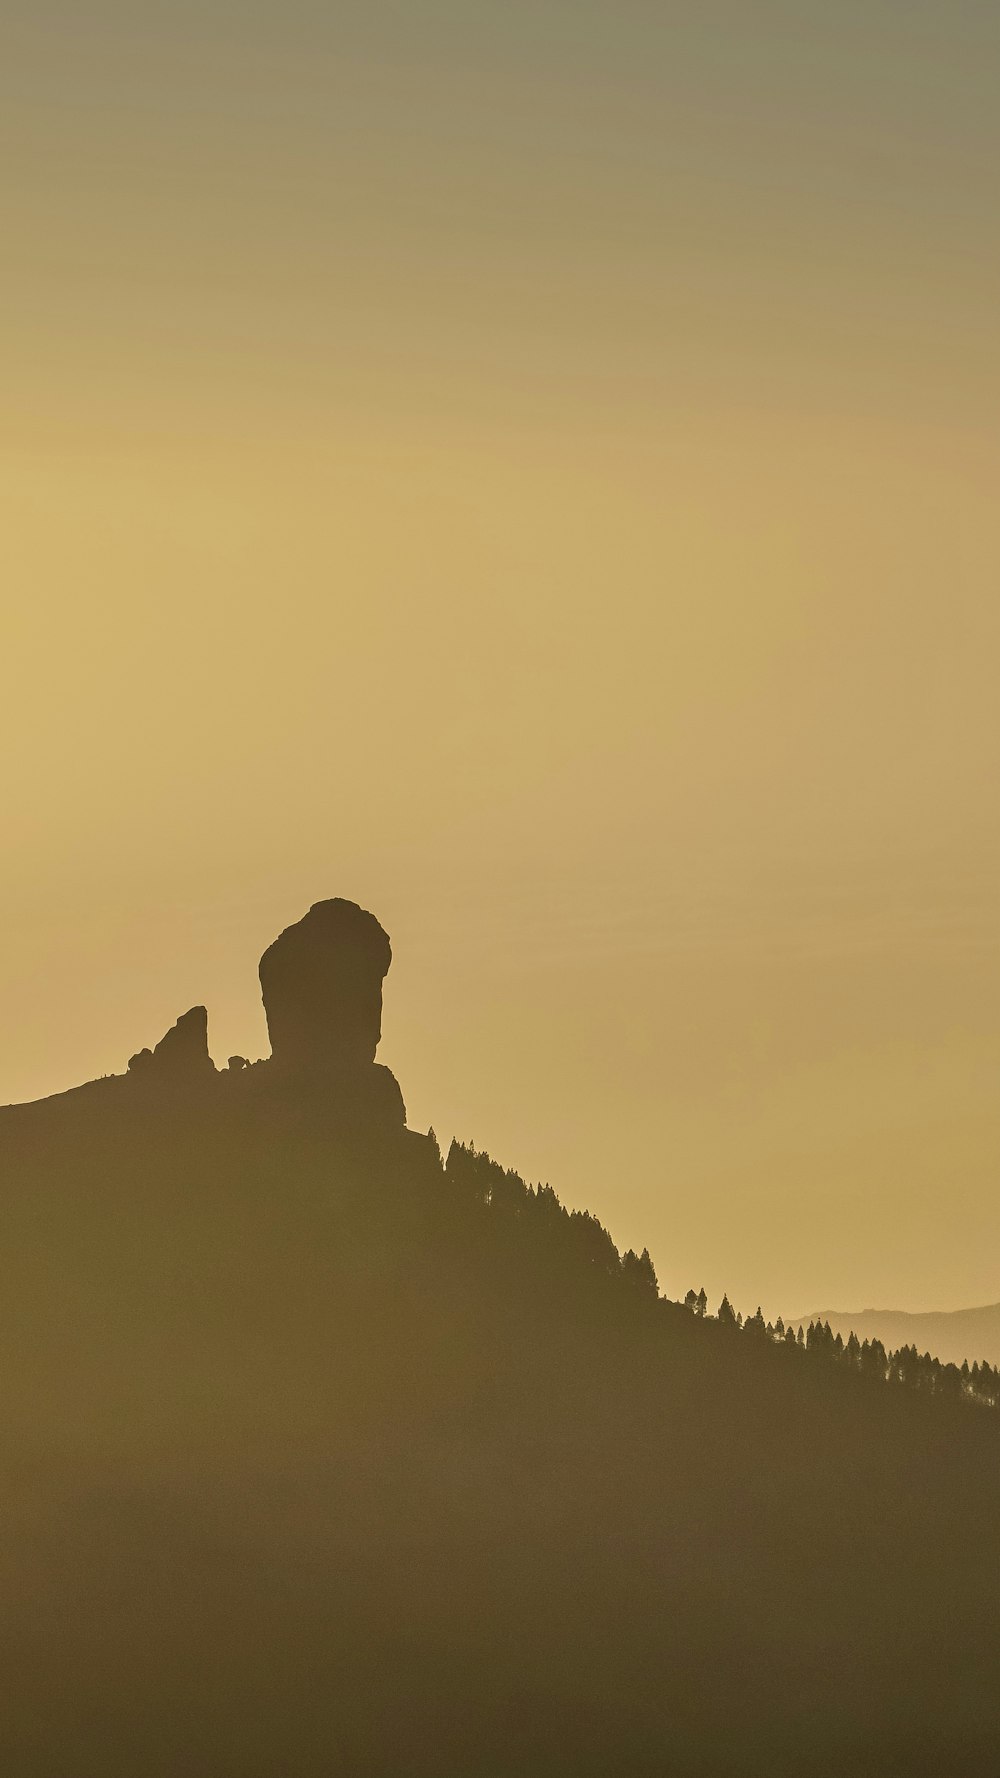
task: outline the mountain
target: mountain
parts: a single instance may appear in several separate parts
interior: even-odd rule
[[[375,1061],[390,942],[373,916],[337,900],[319,903],[268,948],[260,970],[272,1056],[216,1071],[207,1054],[205,1009],[195,1008],[122,1074],[0,1115],[0,1585],[4,1707],[0,1715],[0,1772],[15,1778],[533,1778],[856,1778],[991,1777],[1000,1769],[1000,1670],[995,1581],[1000,1559],[1000,1379],[992,1372],[972,1396],[957,1371],[787,1333],[663,1300],[647,1255],[619,1254],[602,1225],[474,1149],[409,1130],[397,1081]]]
[[[946,1363],[961,1364],[985,1361],[994,1366],[1000,1365],[1000,1303],[983,1307],[943,1312],[914,1313],[871,1309],[856,1313],[823,1310],[791,1321],[794,1328],[816,1322],[828,1323],[835,1334],[839,1332],[845,1340],[853,1330],[859,1340],[880,1340],[887,1349],[915,1346],[920,1353],[929,1352]]]

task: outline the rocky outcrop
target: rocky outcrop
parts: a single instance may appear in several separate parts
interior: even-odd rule
[[[274,1065],[283,1071],[299,1074],[332,1074],[372,1066],[381,1035],[382,983],[392,960],[389,938],[375,917],[354,903],[338,898],[315,903],[301,920],[285,929],[261,957],[259,973]]]
[[[374,1061],[381,1034],[382,984],[391,962],[390,940],[374,915],[352,902],[337,898],[315,903],[303,918],[283,931],[261,958],[259,973],[272,1053],[261,1073],[260,1089],[266,1093],[268,1081],[305,1111],[321,1116],[329,1127],[346,1135],[372,1137],[405,1127],[405,1108],[399,1086],[390,1070]]]
[[[127,1078],[112,1076],[71,1091],[88,1099],[118,1099],[147,1116],[163,1088],[167,1116],[175,1115],[178,1096],[191,1091],[191,1104],[201,1115],[259,1119],[262,1130],[284,1121],[354,1146],[393,1142],[405,1131],[406,1111],[399,1085],[391,1071],[374,1060],[381,1036],[382,984],[391,962],[391,942],[375,916],[354,903],[338,898],[317,902],[268,947],[260,961],[259,972],[272,1053],[268,1060],[250,1064],[242,1055],[230,1056],[227,1069],[216,1070],[208,1050],[208,1014],[203,1005],[185,1012],[153,1049],[145,1048],[129,1058]]]
[[[153,1049],[144,1049],[131,1057],[128,1064],[129,1072],[165,1082],[173,1081],[182,1084],[206,1077],[215,1072],[208,1048],[208,1015],[205,1006],[196,1006],[181,1016]]]

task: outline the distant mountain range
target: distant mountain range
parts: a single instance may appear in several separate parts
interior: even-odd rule
[[[825,1309],[791,1321],[793,1327],[808,1326],[810,1322],[828,1322],[834,1333],[840,1332],[845,1339],[852,1329],[861,1341],[879,1338],[888,1350],[915,1345],[920,1353],[928,1352],[945,1362],[986,1361],[994,1365],[1000,1363],[1000,1303],[948,1312],[913,1313],[900,1311],[868,1309],[854,1313]]]

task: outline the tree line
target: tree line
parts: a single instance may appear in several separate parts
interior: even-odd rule
[[[499,1224],[518,1225],[538,1245],[574,1268],[580,1282],[597,1277],[671,1313],[681,1308],[696,1321],[711,1323],[762,1348],[777,1347],[812,1363],[832,1365],[869,1381],[995,1408],[1000,1406],[1000,1371],[986,1362],[947,1363],[911,1345],[888,1351],[879,1339],[860,1341],[852,1331],[846,1341],[825,1322],[789,1325],[779,1315],[773,1323],[765,1318],[760,1307],[745,1319],[725,1294],[714,1316],[709,1314],[706,1290],[688,1290],[681,1304],[661,1296],[649,1250],[619,1252],[610,1234],[592,1213],[567,1209],[549,1184],[530,1185],[515,1169],[506,1169],[472,1143],[453,1141],[444,1160],[432,1130],[430,1144],[447,1180],[467,1199],[486,1209]]]
[[[1000,1371],[986,1362],[944,1363],[937,1357],[908,1344],[888,1351],[880,1339],[860,1341],[852,1330],[846,1342],[839,1331],[834,1334],[828,1321],[786,1325],[780,1314],[774,1323],[764,1318],[761,1308],[744,1319],[725,1294],[714,1318],[725,1329],[755,1341],[798,1351],[813,1359],[834,1364],[881,1383],[902,1386],[957,1399],[966,1398],[994,1408],[1000,1405]],[[705,1289],[698,1291],[688,1290],[682,1306],[697,1318],[705,1319],[708,1311]]]

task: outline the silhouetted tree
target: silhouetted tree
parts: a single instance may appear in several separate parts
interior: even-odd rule
[[[648,1249],[644,1248],[641,1255],[636,1255],[633,1250],[628,1250],[622,1258],[622,1271],[631,1284],[655,1297],[658,1295],[658,1285],[655,1272]]]

